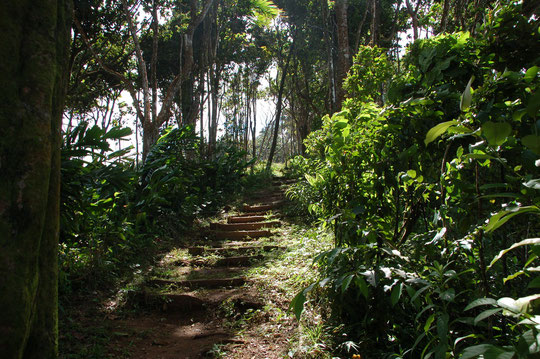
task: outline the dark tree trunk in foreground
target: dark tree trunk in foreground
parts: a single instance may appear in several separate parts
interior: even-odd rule
[[[59,221],[60,163],[61,119],[68,58],[71,17],[70,0],[19,0],[0,2],[0,133],[0,309],[0,356],[7,359],[16,358],[36,358],[43,359],[56,358],[58,354],[57,312],[58,308],[57,281],[57,256]]]

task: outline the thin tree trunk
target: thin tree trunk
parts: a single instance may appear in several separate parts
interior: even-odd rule
[[[256,127],[257,121],[257,88],[258,87],[254,86],[254,94],[252,98],[253,103],[252,105],[253,111],[252,130],[251,128],[252,134],[252,153],[253,159],[252,170],[253,172],[255,162],[256,154],[256,131],[257,125]]]
[[[0,307],[2,311],[0,318],[0,353],[3,358],[53,359],[58,357],[58,252],[60,180],[60,157],[62,110],[66,87],[69,62],[69,41],[72,9],[70,1],[58,0],[31,1],[22,0],[15,2],[0,2],[0,18],[4,31],[0,39],[0,79],[3,87],[0,93],[0,156],[1,160],[0,181],[0,291]]]
[[[152,122],[156,122],[157,112],[157,93],[158,92],[157,75],[158,46],[159,32],[158,34],[159,20],[157,8],[158,6],[156,0],[152,0],[152,28],[153,32],[152,41],[152,47],[151,70],[152,92]]]
[[[328,96],[329,96],[327,108],[328,112],[332,113],[336,111],[336,105],[337,99],[335,78],[336,78],[334,62],[333,57],[333,43],[330,34],[329,16],[328,9],[328,0],[321,0],[322,13],[324,24],[324,39],[327,50],[328,81]]]
[[[370,4],[366,3],[366,8],[364,14],[360,23],[358,26],[357,30],[355,44],[355,48],[354,46],[355,53],[358,52],[360,44],[361,35],[363,28],[364,25],[367,18],[367,15],[369,11],[369,5]]]
[[[277,139],[279,134],[279,125],[282,109],[282,105],[283,93],[285,85],[285,81],[287,74],[289,65],[294,49],[295,44],[294,40],[297,36],[294,36],[292,44],[287,57],[286,62],[282,71],[282,75],[278,95],[278,99],[276,107],[276,114],[274,128],[274,133],[270,150],[269,156],[266,167],[266,171],[270,171],[277,143]]]

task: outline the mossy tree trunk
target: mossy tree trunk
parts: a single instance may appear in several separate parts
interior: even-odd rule
[[[0,108],[0,309],[0,350],[2,358],[56,358],[58,354],[57,312],[58,308],[57,283],[57,259],[59,212],[61,121],[69,46],[71,7],[69,0],[19,0],[0,2]]]

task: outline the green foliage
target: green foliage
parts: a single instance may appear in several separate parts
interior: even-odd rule
[[[89,127],[86,122],[82,122],[64,136],[62,153],[61,230],[60,251],[61,291],[69,291],[76,282],[71,279],[78,278],[77,284],[95,285],[113,278],[115,272],[131,265],[143,253],[147,254],[161,239],[176,237],[175,231],[182,226],[188,226],[198,213],[214,213],[228,196],[241,188],[243,173],[248,164],[244,160],[244,153],[232,147],[220,143],[212,158],[202,158],[198,147],[200,140],[189,127],[168,129],[151,151],[142,169],[134,170],[132,160],[127,156],[132,147],[112,152],[108,140],[120,140],[131,133],[129,129],[117,127],[105,131],[97,126]]]
[[[350,107],[354,106],[354,103],[372,101],[382,102],[382,94],[387,81],[391,78],[393,72],[391,63],[388,59],[386,53],[383,49],[377,47],[361,46],[353,61],[353,65],[349,71],[349,75],[345,81],[344,88],[347,91],[350,102],[345,106]]]
[[[187,127],[167,129],[164,134],[150,152],[142,170],[141,198],[137,205],[139,214],[152,221],[157,220],[161,216],[172,216],[177,221],[186,225],[200,213],[210,213],[216,210],[229,193],[233,193],[241,188],[241,177],[249,164],[244,160],[245,154],[233,146],[222,143],[218,144],[212,158],[208,159],[201,156],[199,149],[200,140],[194,133],[193,128]]]
[[[131,250],[128,238],[134,236],[134,227],[127,207],[132,189],[136,180],[136,173],[131,167],[131,161],[125,157],[132,147],[112,152],[108,140],[119,140],[131,134],[131,129],[115,127],[106,132],[97,126],[89,127],[87,122],[81,122],[63,137],[61,173],[62,177],[61,204],[60,260],[62,271],[75,273],[81,271],[78,275],[90,275],[93,271],[113,265],[112,260],[119,262]],[[66,275],[60,277],[66,280]]]
[[[311,290],[322,287],[333,305],[332,320],[345,325],[344,332],[358,344],[362,355],[377,357],[388,355],[414,358],[485,357],[523,358],[536,356],[540,344],[537,335],[540,328],[535,316],[538,282],[535,270],[537,263],[537,238],[540,195],[538,188],[539,151],[537,137],[540,130],[538,99],[539,83],[537,67],[529,62],[527,67],[514,71],[498,71],[497,63],[509,63],[508,54],[491,52],[497,16],[504,16],[520,5],[509,5],[493,12],[482,37],[473,38],[467,33],[445,35],[415,42],[407,55],[405,72],[397,75],[386,94],[386,104],[376,103],[377,89],[384,89],[387,63],[358,55],[348,82],[354,89],[342,112],[324,118],[321,130],[311,133],[306,142],[308,157],[294,160],[306,179],[289,190],[289,196],[298,200],[335,233],[335,248],[319,255],[316,260],[321,270],[321,279],[298,294],[292,306],[298,317]],[[525,43],[538,36],[524,30]],[[482,304],[492,306],[487,310],[479,311]],[[375,81],[363,81],[367,75]]]

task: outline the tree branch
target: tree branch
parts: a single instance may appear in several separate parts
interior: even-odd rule
[[[137,99],[137,93],[131,81],[126,77],[122,74],[112,69],[105,65],[100,57],[90,43],[90,42],[84,31],[80,22],[74,13],[73,20],[86,46],[89,50],[91,52],[92,56],[98,64],[104,71],[118,79],[124,84],[130,95],[132,97],[133,105],[139,118],[143,119],[143,114]]]

